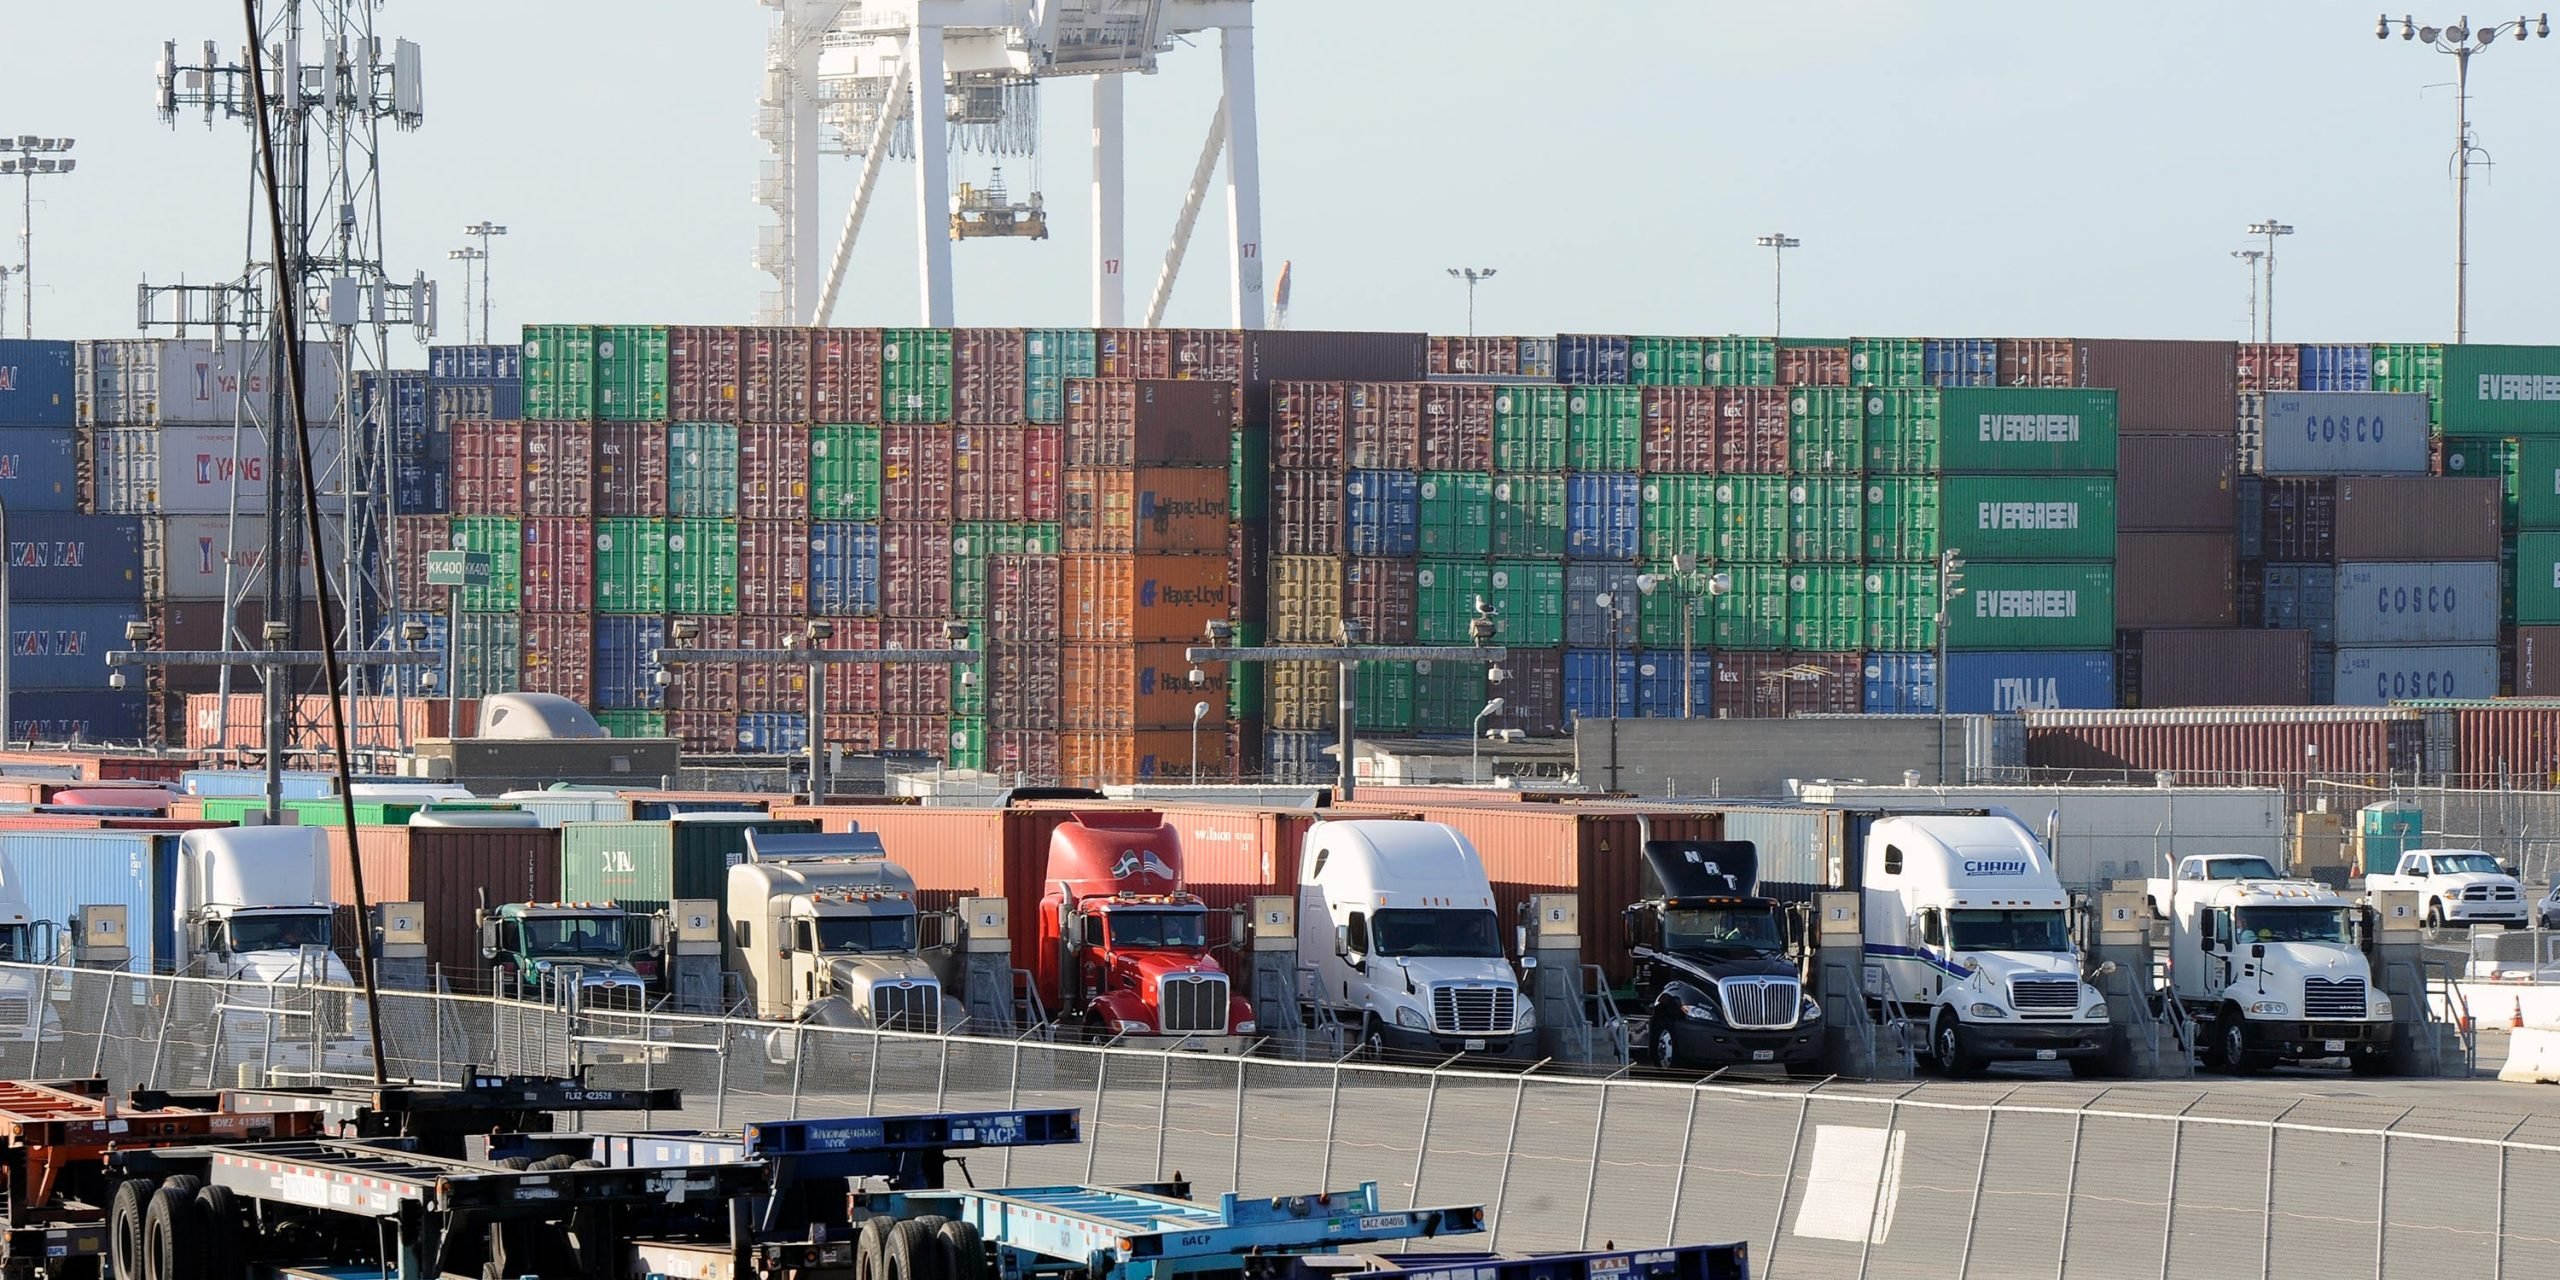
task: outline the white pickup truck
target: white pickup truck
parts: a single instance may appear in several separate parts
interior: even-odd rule
[[[2432,928],[2497,923],[2512,929],[2527,927],[2529,904],[2519,880],[2485,851],[2461,849],[2418,849],[2404,852],[2394,873],[2369,875],[2365,883],[2366,894],[2395,890],[2414,892],[2419,897],[2425,925]]]

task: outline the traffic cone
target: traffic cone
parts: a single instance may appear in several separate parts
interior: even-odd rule
[[[2508,1025],[2510,1029],[2521,1029],[2524,1025],[2524,1021],[2521,1013],[2520,996],[2513,1001],[2510,1021]]]

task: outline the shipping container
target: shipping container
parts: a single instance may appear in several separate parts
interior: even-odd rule
[[[594,442],[591,424],[581,421],[526,420],[520,425],[521,454],[518,460],[521,497],[517,512],[529,516],[591,518],[594,514],[593,480]]]
[[[949,526],[917,522],[881,524],[879,545],[881,614],[885,617],[939,623],[953,619],[953,552]]]
[[[1788,465],[1796,473],[1854,474],[1864,467],[1868,393],[1854,388],[1800,386],[1791,393]]]
[[[877,617],[881,607],[880,527],[874,523],[826,522],[812,525],[809,542],[808,585],[812,613],[826,617]]]
[[[2345,476],[2333,478],[2271,478],[2264,484],[2262,515],[2263,556],[2272,561],[2465,561],[2497,558],[2503,485],[2497,479],[2420,476]]]
[[[723,615],[737,613],[739,565],[738,525],[733,521],[710,519],[672,519],[667,522],[667,546],[669,566],[668,608],[679,614]]]
[[[811,419],[811,397],[813,382],[813,352],[808,330],[788,327],[757,327],[741,332],[740,420],[746,424],[780,424],[805,426]]]
[[[1276,470],[1271,473],[1271,516],[1268,524],[1271,534],[1271,552],[1282,555],[1342,555],[1344,530],[1342,481],[1337,473],[1322,471]]]
[[[816,520],[877,522],[881,512],[882,431],[873,425],[822,424],[811,428],[809,490],[811,517]]]
[[[521,610],[522,520],[501,516],[464,516],[452,520],[451,547],[456,550],[487,555],[491,561],[488,581],[469,583],[462,588],[461,608],[466,613],[513,613]]]
[[[2135,685],[2137,705],[2145,709],[2235,705],[2298,706],[2308,703],[2311,635],[2305,630],[2158,629],[2132,633],[2139,670]]]
[[[1622,472],[1578,472],[1565,478],[1563,554],[1584,560],[1633,561],[1638,556],[1641,542],[1642,490],[1639,477],[1631,470]],[[1512,550],[1501,545],[1501,529],[1497,523],[1497,550]],[[1497,483],[1498,488],[1515,482],[1511,477]]]
[[[2318,345],[2308,344],[2300,347],[2300,390],[2307,392],[2367,392],[2372,390],[2372,347],[2360,344]]]
[[[740,419],[743,391],[744,331],[733,327],[678,327],[668,330],[668,416],[681,421],[736,424]],[[875,340],[871,370],[875,391],[877,365]]]
[[[514,902],[559,901],[560,828],[411,827],[404,825],[364,825],[355,830],[355,857],[350,857],[345,829],[333,823],[328,827],[332,899],[339,904],[335,943],[345,949],[367,935],[353,911],[355,866],[361,863],[368,899],[375,904],[406,901],[422,903],[427,958],[453,991],[477,993],[492,989],[478,945],[477,913],[482,907]]]
[[[2116,555],[2117,518],[2116,481],[2108,476],[1948,476],[1941,489],[1941,538],[1971,561],[2022,560],[2108,560]]]
[[[1941,548],[1941,484],[1937,476],[1869,476],[1862,491],[1866,509],[1861,518],[1865,558],[1871,561],[1910,562],[1935,560]]]
[[[951,528],[953,615],[967,619],[983,619],[988,606],[990,562],[998,555],[1057,554],[1063,544],[1058,525],[980,522],[956,525]]]
[[[542,416],[613,421],[664,421],[669,416],[669,330],[660,326],[599,326],[594,329],[594,397],[592,413],[562,413]]]
[[[1067,387],[1066,465],[1076,466],[1219,466],[1227,460],[1235,413],[1235,386],[1226,382],[1074,380]],[[1280,442],[1275,438],[1275,466],[1289,465],[1278,460]],[[1322,465],[1339,466],[1339,452]]]
[[[1494,477],[1491,491],[1493,500],[1491,546],[1496,554],[1560,556],[1566,553],[1569,535],[1566,476],[1558,475],[1505,474]]]
[[[1629,382],[1648,387],[1700,387],[1706,385],[1706,340],[1692,337],[1637,336],[1630,339]]]
[[[811,438],[807,424],[792,425],[749,425],[739,431],[737,515],[743,520],[791,520],[807,518],[809,507],[808,479],[811,465]]]
[[[660,518],[606,518],[595,522],[593,541],[593,606],[599,614],[652,615],[666,613],[669,602],[668,520]]]
[[[1947,712],[1955,714],[2011,714],[2026,711],[2113,707],[2115,696],[2114,652],[2108,651],[1949,652],[1944,677]]]
[[[802,520],[743,520],[737,523],[738,610],[747,615],[801,619],[810,616],[810,556],[811,526]]]
[[[2112,646],[2116,629],[2115,570],[2108,564],[1973,563],[1967,566],[1967,593],[1951,608],[1946,643],[1953,650],[2093,649]]]
[[[2184,784],[2292,785],[2307,773],[2348,781],[2360,778],[2378,782],[2422,768],[2425,742],[2423,714],[2414,710],[2371,707],[2219,708],[2157,710],[2026,712],[2028,766],[2041,770],[2066,770],[2149,781],[2159,772],[2171,772]]]
[[[1773,338],[1729,335],[1704,339],[1703,364],[1708,384],[1721,387],[1774,387],[1778,382],[1777,345]]]
[[[2499,621],[2498,566],[2493,562],[2365,563],[2338,565],[2334,576],[2333,641],[2341,645],[2432,645],[2491,644],[2496,641]]]
[[[1791,535],[1790,484],[1785,476],[1728,474],[1718,477],[1713,493],[1718,531],[1715,552],[1720,561],[1777,562],[1785,559]]]
[[[2428,470],[2429,405],[2425,395],[2341,391],[2327,392],[2306,391],[2263,395],[2260,418],[2243,413],[2238,451],[2245,471],[2261,475],[2422,474]]]
[[[953,331],[953,421],[964,426],[1011,426],[1026,422],[1026,331],[1018,329],[970,328]]]
[[[1063,732],[1059,735],[1062,781],[1069,786],[1102,786],[1156,781],[1171,782],[1192,778],[1222,778],[1231,772],[1225,753],[1227,740],[1225,734],[1182,730],[1155,730],[1130,733]]]
[[[2122,532],[2116,539],[2116,625],[2129,629],[2160,627],[2229,626],[2235,624],[2238,563],[2233,534],[2212,532]]]
[[[651,517],[668,515],[670,475],[669,438],[665,423],[598,423],[593,430],[593,511],[599,517]]]
[[[1635,655],[1636,709],[1633,714],[1650,718],[1710,717],[1714,687],[1714,665],[1712,655],[1702,650],[1688,650],[1684,675],[1683,651],[1676,648],[1665,650],[1648,650]]]
[[[2235,445],[2230,435],[2143,434],[2122,440],[2117,478],[2120,527],[2130,530],[2232,530],[2236,520]]]
[[[923,521],[948,523],[956,514],[955,434],[949,426],[927,424],[887,426],[880,432],[880,518],[885,522]]]
[[[95,509],[101,513],[147,515],[262,513],[267,511],[267,449],[261,429],[248,426],[103,427],[93,432],[89,444]],[[333,426],[306,430],[316,473],[326,476],[340,468],[342,432]],[[342,500],[323,494],[323,508],[335,510]]]
[[[1938,632],[1936,619],[1941,569],[1934,561],[1918,563],[1870,563],[1864,566],[1862,579],[1865,634],[1862,647],[1883,650],[1914,650],[1935,648]]]
[[[1494,388],[1492,467],[1502,473],[1562,472],[1567,466],[1572,390],[1562,386],[1514,385]]]
[[[1596,386],[1574,388],[1566,397],[1567,427],[1565,466],[1573,471],[1634,472],[1641,464],[1644,417],[1643,392],[1637,388]]]
[[[1557,378],[1562,383],[1592,385],[1625,385],[1629,380],[1630,339],[1617,335],[1559,335],[1557,339]]]
[[[1418,551],[1425,556],[1484,556],[1492,554],[1495,478],[1487,474],[1432,470],[1418,476]]]
[[[1871,472],[1917,474],[1938,472],[1943,466],[1943,396],[1934,390],[1873,388],[1866,391],[1867,419],[1864,467]]]
[[[1846,345],[1825,345],[1820,340],[1782,339],[1778,352],[1778,383],[1791,387],[1847,387],[1851,385],[1849,366],[1850,351]]]
[[[0,339],[0,422],[19,427],[71,427],[77,419],[78,393],[75,384],[74,344],[68,341],[21,339]]]
[[[744,859],[746,834],[812,834],[820,829],[814,820],[741,814],[698,813],[657,821],[579,823],[562,829],[559,836],[558,892],[563,900],[618,903],[633,911],[654,912],[676,898],[725,899],[728,869]]]
[[[437,380],[521,382],[522,376],[522,346],[516,343],[500,344],[453,344],[429,346],[427,374]]]
[[[1639,616],[1644,594],[1638,585],[1638,568],[1631,564],[1570,563],[1566,566],[1562,605],[1564,618],[1562,642],[1573,649],[1614,649],[1631,652],[1639,642]]]
[[[1079,552],[1197,553],[1224,552],[1229,540],[1226,474],[1217,468],[1075,468],[1064,473],[1065,509],[1062,535],[1067,549]]]
[[[1343,479],[1345,515],[1345,551],[1352,556],[1414,556],[1419,550],[1419,496],[1417,475],[1410,471],[1354,470]]]
[[[1886,388],[1916,388],[1928,385],[1927,340],[1911,338],[1853,338],[1849,344],[1849,370],[1852,384],[1861,387]]]
[[[5,857],[29,919],[51,921],[61,928],[85,907],[121,906],[128,917],[129,969],[140,972],[166,971],[173,966],[174,939],[159,916],[176,895],[174,836],[164,832],[135,831],[18,829],[0,831],[0,857]]]
[[[1799,649],[1823,651],[1855,650],[1865,645],[1865,575],[1859,566],[1798,564],[1787,566],[1789,646]]]
[[[2540,626],[2519,626],[2514,629],[2514,667],[2513,692],[2515,696],[2537,698],[2560,697],[2560,627]]]
[[[450,505],[461,515],[522,515],[522,471],[523,423],[519,420],[463,420],[453,425]]]
[[[1495,560],[1488,575],[1496,644],[1508,646],[1555,647],[1563,643],[1564,561],[1551,559],[1505,558]]]
[[[32,743],[142,743],[157,737],[148,724],[149,696],[141,687],[124,690],[89,688],[53,689],[16,688],[8,703],[8,733],[15,739]]]
[[[1355,382],[1347,385],[1344,395],[1347,418],[1343,464],[1350,468],[1409,472],[1419,469],[1421,462],[1422,403],[1424,387],[1417,383]]]
[[[1634,651],[1567,649],[1563,656],[1563,696],[1566,716],[1576,719],[1597,719],[1634,718],[1639,712],[1636,671],[1637,657]]]
[[[1481,473],[1491,471],[1498,390],[1492,386],[1436,385],[1422,389],[1419,463],[1421,470]]]
[[[1388,645],[1415,644],[1418,615],[1417,565],[1414,560],[1367,557],[1348,561],[1343,568],[1343,615],[1362,623],[1369,643]]]
[[[584,613],[567,614],[526,614],[521,620],[521,661],[519,689],[561,695],[583,707],[593,706],[594,616]]]
[[[1720,650],[1780,650],[1787,647],[1789,617],[1788,574],[1785,565],[1730,563],[1723,566],[1733,589],[1713,602],[1714,632],[1713,647]],[[1718,699],[1718,706],[1732,706],[1727,700]]]
[[[1061,519],[1064,492],[1063,471],[1064,434],[1062,428],[1026,427],[960,429],[954,432],[954,463],[957,513],[964,521],[1047,522]]]
[[[953,421],[954,332],[949,329],[884,329],[881,344],[882,421],[891,424],[946,424]]]
[[[1924,343],[1924,365],[1926,384],[1932,387],[1984,387],[2000,385],[2000,344],[1995,339],[1927,339]]]
[[[1852,476],[1795,476],[1788,482],[1789,516],[1788,560],[1801,562],[1854,564],[1864,557],[1865,484]]]
[[[1197,642],[1203,637],[1207,621],[1227,618],[1225,556],[1191,555],[1116,556],[1087,554],[1062,557],[1063,640],[1082,643],[1173,641]]]
[[[1717,542],[1716,478],[1705,475],[1646,475],[1641,481],[1640,552],[1644,560],[1666,563],[1678,555],[1711,556]]]
[[[740,427],[716,422],[677,422],[667,429],[670,464],[668,512],[677,517],[713,519],[736,517],[740,491]]]
[[[593,610],[598,602],[595,559],[597,535],[587,520],[545,517],[526,519],[520,523],[520,583],[522,608],[529,613],[577,614]]]
[[[1720,652],[1715,655],[1716,688],[1713,701],[1719,718],[1763,719],[1799,715],[1858,714],[1863,697],[1863,667],[1857,653],[1775,652]]]
[[[1065,391],[1067,380],[1093,378],[1097,372],[1097,346],[1095,333],[1088,329],[1034,329],[1024,332],[1024,415],[1030,422],[1055,425],[1064,424],[1066,413]]]
[[[1027,726],[1051,733],[1063,713],[1064,699],[1062,663],[1063,646],[1043,642],[998,641],[991,643],[987,659],[990,719],[1000,726]]]
[[[2339,706],[2381,706],[2412,699],[2480,699],[2496,697],[2498,675],[2497,651],[2494,645],[2472,646],[2364,647],[2336,649],[2333,700]]]
[[[1417,643],[1428,645],[1470,644],[1475,602],[1482,600],[1489,609],[1493,605],[1490,563],[1481,559],[1451,558],[1425,558],[1418,562],[1415,579],[1418,595]]]
[[[1717,471],[1725,473],[1775,474],[1788,470],[1791,429],[1790,395],[1783,387],[1751,386],[1731,389],[1719,398],[1719,425],[1717,431]]]
[[[131,516],[13,513],[6,523],[9,596],[18,601],[77,602],[138,600],[144,594],[145,572],[144,520]]]
[[[1198,640],[1130,645],[1068,644],[1060,648],[1059,667],[1063,708],[1058,727],[1067,731],[1125,731],[1184,728],[1195,723],[1195,711],[1205,705],[1197,720],[1208,731],[1222,731],[1225,719],[1230,663],[1192,664],[1185,654]]]
[[[461,616],[451,661],[456,671],[449,683],[455,694],[464,699],[475,699],[520,688],[523,618],[512,609],[505,613],[467,613]]]
[[[2232,431],[2235,425],[2237,345],[2230,342],[2097,339],[2079,341],[2074,372],[2080,386],[2117,390],[2117,429],[2122,433],[2215,433]]]
[[[990,559],[988,573],[988,623],[991,636],[1004,640],[1055,644],[1061,633],[1061,565],[1055,555],[998,555]]]
[[[79,507],[80,478],[73,432],[64,428],[0,425],[0,503],[13,512],[72,512]]]
[[[2516,537],[2516,595],[2514,620],[2521,628],[2560,624],[2560,531],[2526,530]]]
[[[1708,386],[1685,385],[1648,387],[1642,391],[1642,468],[1652,474],[1704,475],[1714,472],[1717,462],[1716,430],[1721,417],[1718,391]]]
[[[1877,652],[1864,654],[1861,710],[1868,714],[1934,714],[1940,710],[1936,702],[1935,657],[1934,652]]]
[[[1340,558],[1317,556],[1282,556],[1271,560],[1269,584],[1269,624],[1274,642],[1282,644],[1332,644],[1340,642],[1339,625],[1342,617],[1344,563]]]
[[[81,341],[74,345],[72,383],[77,419],[82,426],[140,428],[195,426],[228,429],[245,417],[271,422],[287,416],[275,410],[284,368],[280,349],[270,342],[192,339],[119,339]],[[336,423],[347,388],[335,346],[306,340],[302,360],[302,420],[307,423]],[[13,425],[47,425],[47,419],[0,416]],[[39,385],[30,398],[49,401],[55,393]]]
[[[2076,376],[2077,343],[2068,339],[2000,339],[1998,343],[1999,385],[2015,387],[2072,387],[2080,385]]]
[[[2235,387],[2243,393],[2301,390],[2301,347],[2293,344],[2248,343],[2237,346],[2235,364]]]
[[[881,423],[883,330],[875,329],[818,329],[811,333],[811,418],[818,422],[872,424]]]
[[[656,651],[668,647],[665,619],[658,617],[606,617],[595,620],[594,705],[597,710],[655,710],[665,706],[665,688],[656,681],[662,669],[655,659]]]
[[[1515,337],[1469,337],[1434,336],[1429,339],[1427,373],[1431,376],[1515,376],[1519,374],[1519,346],[1522,340]]]
[[[1951,388],[1938,393],[1942,466],[1947,472],[2038,471],[2097,473],[2115,471],[2118,442],[2122,429],[2121,393],[2110,389],[2013,388]]]
[[[1557,737],[1569,732],[1572,724],[1563,707],[1562,650],[1560,648],[1510,648],[1498,669],[1503,672],[1503,680],[1486,685],[1489,695],[1503,698],[1505,708],[1486,722],[1487,729],[1515,729],[1530,737]]]

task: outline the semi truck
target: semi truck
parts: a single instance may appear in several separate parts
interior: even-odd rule
[[[44,974],[27,966],[57,962],[60,935],[55,922],[35,919],[22,891],[19,873],[5,853],[0,853],[0,962],[8,967],[0,967],[0,1042],[55,1041],[61,1037],[61,1018],[48,997],[49,985]]]
[[[1077,811],[1051,837],[1039,919],[1034,977],[1042,999],[1060,1024],[1123,1043],[1156,1041],[1226,1052],[1240,1051],[1258,1028],[1249,1002],[1239,994],[1210,947],[1207,906],[1184,887],[1182,850],[1178,833],[1158,813],[1139,811]]]
[[[218,999],[208,990],[186,987],[189,996],[206,1004],[198,1024],[210,1027],[210,1051],[218,1068],[261,1066],[290,1071],[365,1072],[371,1068],[365,1009],[352,992],[353,976],[331,947],[332,902],[326,833],[314,827],[278,826],[188,831],[178,841],[167,953],[179,975],[224,979],[236,985]]]
[[[2280,1062],[2344,1057],[2357,1075],[2380,1075],[2389,1068],[2394,1032],[2392,1002],[2376,983],[2354,929],[2357,905],[2321,883],[2283,878],[2262,856],[2185,855],[2171,878],[2149,880],[2146,892],[2154,914],[2168,923],[2170,989],[2200,1028],[2198,1043],[2209,1066],[2236,1073],[2253,1073]]]
[[[1314,1025],[1339,1025],[1376,1051],[1442,1059],[1460,1055],[1520,1059],[1537,1054],[1535,1012],[1507,958],[1491,885],[1481,858],[1462,833],[1442,823],[1365,819],[1319,822],[1309,829],[1300,855],[1299,962],[1313,970],[1302,991]]]
[[[1643,1059],[1662,1069],[1765,1064],[1800,1075],[1818,1069],[1825,1040],[1820,1004],[1804,992],[1800,971],[1788,954],[1781,904],[1756,896],[1757,849],[1750,841],[1647,840],[1642,846],[1641,901],[1626,909],[1626,932],[1634,962],[1633,983],[1646,1018]]]
[[[933,1034],[959,1027],[965,1017],[919,949],[919,915],[914,877],[889,859],[879,835],[857,828],[844,834],[801,835],[749,832],[744,859],[728,871],[724,944],[728,970],[739,978],[758,1018]]]
[[[2093,1074],[2112,1045],[2113,1028],[2103,996],[2087,983],[2072,926],[2071,903],[2042,844],[2013,815],[1992,813],[1907,813],[1878,818],[1870,825],[1860,853],[1866,984],[1869,1001],[1924,1028],[1932,1064],[1949,1076],[1975,1075],[1988,1062],[2063,1060],[2077,1073]]]
[[[483,963],[491,967],[493,991],[508,998],[533,1000],[566,996],[580,1009],[636,1014],[648,1010],[662,961],[661,922],[657,916],[630,912],[612,903],[551,901],[506,903],[480,909],[477,919]]]
[[[2430,928],[2467,927],[2483,923],[2498,923],[2510,929],[2525,928],[2529,921],[2528,901],[2518,878],[2485,851],[2470,849],[2419,849],[2404,851],[2393,872],[2366,877],[2366,895],[2393,890],[2416,893],[2425,925]]]

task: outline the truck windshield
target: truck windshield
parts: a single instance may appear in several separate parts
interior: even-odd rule
[[[909,913],[861,917],[826,917],[815,920],[816,948],[823,953],[909,952],[915,949],[915,917]]]
[[[2503,870],[2494,859],[2485,854],[2472,854],[2438,855],[2433,858],[2433,869],[2436,874],[2475,873],[2502,874]]]
[[[0,926],[0,961],[18,962],[44,959],[31,953],[30,930],[26,925]]]
[[[1492,910],[1426,909],[1388,909],[1375,912],[1371,927],[1374,953],[1382,956],[1500,958],[1504,955],[1499,926]]]
[[[1112,945],[1124,948],[1205,948],[1205,911],[1145,910],[1116,909],[1107,912],[1108,930]]]
[[[539,957],[580,956],[620,956],[624,954],[624,919],[618,916],[531,917],[523,922],[528,954]]]
[[[307,946],[327,947],[330,943],[330,917],[319,913],[298,914],[280,913],[234,916],[227,921],[230,949],[236,952],[292,950]]]
[[[1776,917],[1769,907],[1671,909],[1665,912],[1663,922],[1664,946],[1670,950],[1699,949],[1718,947],[1776,950],[1781,946]]]
[[[2331,907],[2296,906],[2274,907],[2241,907],[2236,914],[2236,934],[2238,943],[2347,943],[2350,939],[2347,915],[2343,910]]]
[[[2270,864],[2259,858],[2235,858],[2211,860],[2205,864],[2208,878],[2215,880],[2265,879],[2280,879]]]
[[[2065,914],[2058,910],[2011,909],[2007,910],[1950,910],[1951,949],[1959,951],[2005,951],[2063,953],[2072,950]]]

